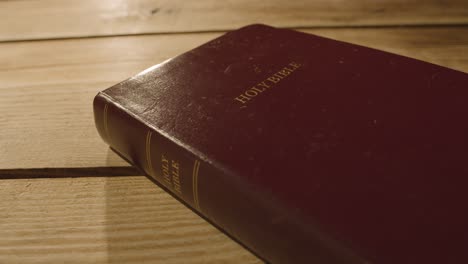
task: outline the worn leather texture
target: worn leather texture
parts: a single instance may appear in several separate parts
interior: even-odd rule
[[[278,29],[263,25],[252,25],[229,33],[179,56],[151,68],[98,94],[94,104],[96,126],[104,140],[131,162],[143,170],[198,212],[264,259],[272,263],[377,263],[383,264],[436,263],[468,263],[468,196],[466,190],[468,183],[468,74],[428,63],[364,47],[285,29]]]

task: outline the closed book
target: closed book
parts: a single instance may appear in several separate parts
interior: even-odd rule
[[[98,94],[94,101],[95,122],[100,135],[113,149],[194,210],[266,261],[273,263],[377,263],[381,264],[448,263],[468,263],[468,75],[462,72],[386,52],[286,29],[279,29],[263,25],[252,25],[228,33],[181,55],[154,66]]]

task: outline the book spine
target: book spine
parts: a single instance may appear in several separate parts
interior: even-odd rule
[[[199,214],[259,256],[271,263],[364,263],[349,251],[341,247],[306,223],[301,222],[299,217],[279,204],[263,195],[256,188],[241,180],[232,173],[209,161],[203,159],[182,145],[151,127],[115,102],[108,96],[101,92],[94,99],[94,114],[96,127],[101,137],[118,153],[134,165],[145,172],[149,177],[165,187],[170,193],[181,200]]]

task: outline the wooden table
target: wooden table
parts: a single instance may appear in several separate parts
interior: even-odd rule
[[[269,1],[226,1],[204,0],[193,1],[103,0],[59,1],[51,0],[0,1],[0,263],[124,263],[128,262],[175,263],[261,263],[258,258],[199,217],[149,181],[112,152],[98,136],[94,126],[91,102],[96,93],[150,66],[188,50],[232,29],[257,22],[304,31],[397,53],[468,72],[468,1],[363,0]]]

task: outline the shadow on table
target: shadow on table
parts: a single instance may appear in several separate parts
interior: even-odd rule
[[[245,249],[212,226],[145,176],[108,177],[105,188],[106,196],[106,230],[108,259],[108,263],[137,262],[164,263],[259,263],[262,262]]]

